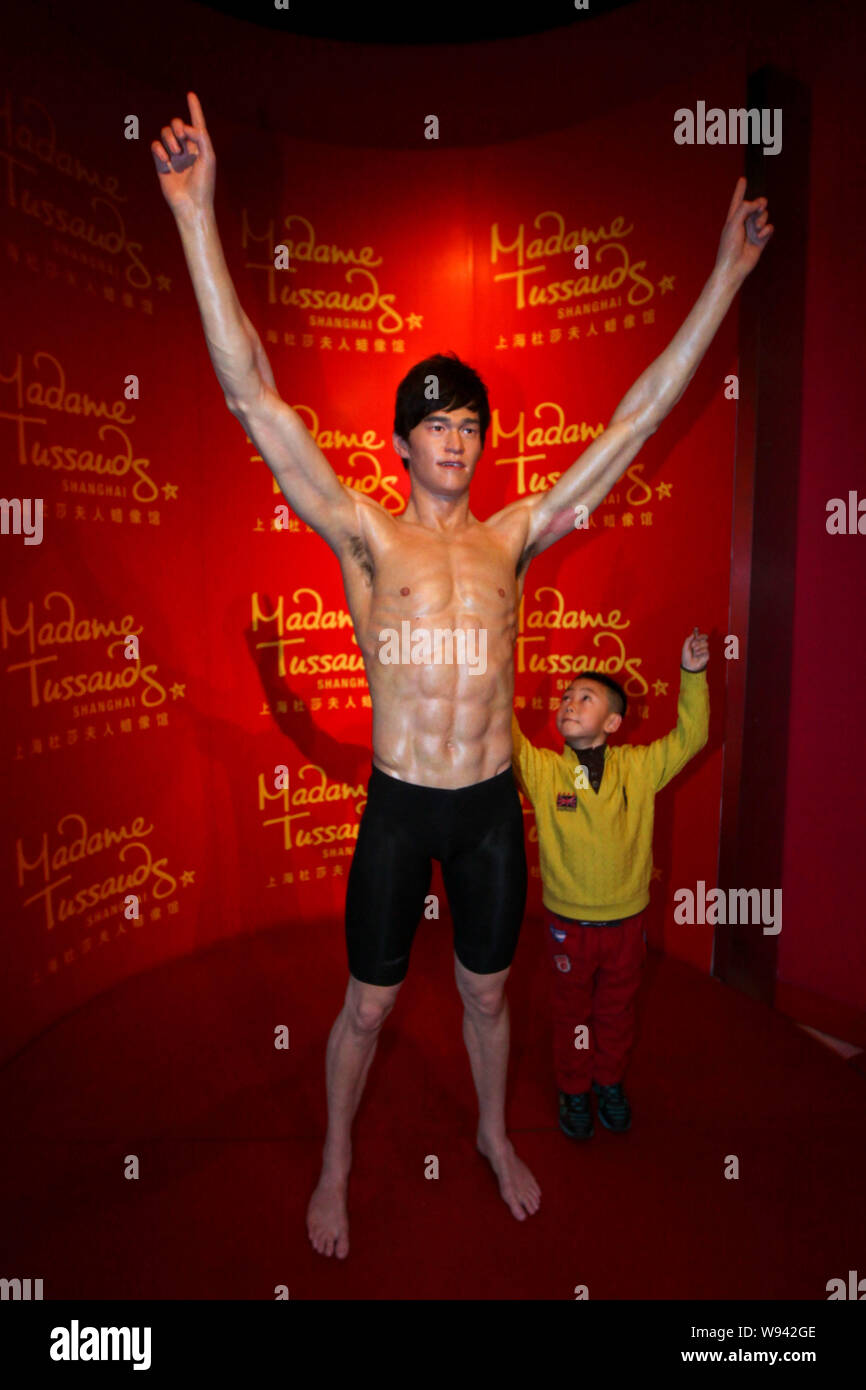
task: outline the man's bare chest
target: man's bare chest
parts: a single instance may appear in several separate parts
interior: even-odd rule
[[[391,534],[366,543],[361,536],[343,566],[347,593],[354,616],[375,622],[399,617],[420,620],[436,616],[451,616],[471,621],[501,622],[513,614],[518,597],[515,558],[506,540],[478,526],[465,536],[429,534],[424,528],[394,526]]]

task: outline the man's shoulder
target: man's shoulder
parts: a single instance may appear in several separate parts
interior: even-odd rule
[[[529,527],[529,506],[531,498],[519,498],[477,523],[488,533],[512,541],[516,548],[522,550]]]
[[[522,497],[514,500],[482,520],[481,525],[492,526],[508,522],[519,517],[526,517],[529,511],[532,498],[528,497]]]
[[[393,512],[386,508],[383,503],[372,496],[353,488],[348,488],[357,504],[359,514],[376,521],[380,520],[384,523],[392,524],[401,522],[405,508],[400,512]]]

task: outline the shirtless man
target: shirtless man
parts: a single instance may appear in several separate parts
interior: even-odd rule
[[[486,390],[469,367],[441,356],[416,365],[399,388],[393,445],[408,467],[412,493],[405,511],[395,518],[370,498],[341,484],[297,413],[281,399],[259,337],[238,301],[224,258],[213,212],[215,157],[197,95],[188,92],[191,125],[175,117],[151,146],[163,193],[176,220],[202,318],[207,346],[228,406],[267,462],[293,510],[327,542],[339,559],[356,637],[364,658],[373,709],[373,767],[347,889],[346,930],[350,971],[346,997],[327,1045],[328,1126],[321,1175],[306,1212],[309,1238],[317,1252],[344,1258],[349,1250],[346,1200],[351,1159],[351,1129],[382,1026],[405,978],[413,934],[424,908],[434,858],[439,859],[454,923],[456,982],[464,1004],[463,1032],[479,1102],[478,1148],[493,1168],[503,1198],[518,1221],[539,1210],[540,1187],[507,1138],[503,1119],[510,1020],[504,988],[517,941],[527,890],[521,809],[512,768],[513,649],[518,608],[530,559],[573,531],[580,503],[590,512],[602,501],[683,393],[743,281],[756,264],[770,236],[765,198],[744,202],[745,178],[736,185],[713,270],[696,304],[667,348],[626,393],[606,429],[549,491],[516,500],[482,523],[469,510],[469,490],[490,418]],[[454,632],[486,643],[486,661],[411,664],[383,659],[383,632],[420,629]],[[423,390],[431,375],[439,377],[439,398],[428,400]]]

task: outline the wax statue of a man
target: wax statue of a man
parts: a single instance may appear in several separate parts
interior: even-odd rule
[[[442,355],[415,365],[399,388],[393,445],[409,469],[409,503],[399,517],[341,483],[297,413],[281,398],[259,336],[239,303],[223,254],[213,209],[216,160],[199,100],[189,91],[190,124],[175,117],[151,146],[163,193],[176,220],[202,319],[208,349],[227,404],[270,467],[292,509],[330,546],[340,561],[347,601],[369,682],[373,714],[371,779],[347,888],[346,931],[350,972],[344,1005],[329,1035],[326,1060],[328,1121],[321,1174],[307,1209],[308,1236],[317,1252],[344,1258],[349,1250],[347,1201],[352,1125],[382,1027],[405,978],[414,931],[423,912],[434,859],[439,859],[454,924],[456,983],[464,1004],[464,1035],[480,1106],[476,1145],[492,1166],[503,1198],[518,1221],[539,1210],[541,1189],[506,1135],[504,1116],[510,1016],[504,990],[519,933],[527,884],[521,807],[512,769],[513,652],[519,605],[530,560],[566,536],[602,501],[685,390],[737,292],[772,235],[764,198],[745,202],[746,179],[737,180],[714,266],[701,295],[669,345],[627,391],[604,431],[548,491],[518,499],[482,522],[470,512],[469,491],[490,417],[486,389],[470,367]],[[476,660],[383,660],[383,633],[401,632],[404,621],[415,631],[461,636]],[[438,399],[424,395],[430,375],[438,378]]]

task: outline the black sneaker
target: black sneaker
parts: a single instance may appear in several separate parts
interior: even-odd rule
[[[570,1138],[581,1140],[591,1138],[594,1133],[590,1091],[574,1094],[559,1091],[559,1122],[561,1130]]]
[[[598,1097],[598,1114],[604,1126],[614,1132],[625,1132],[631,1128],[631,1110],[629,1102],[623,1091],[622,1083],[603,1086],[593,1081],[593,1089]]]

